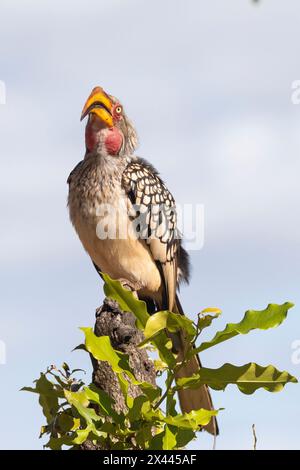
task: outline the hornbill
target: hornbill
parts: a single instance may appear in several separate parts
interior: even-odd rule
[[[107,273],[111,278],[119,280],[136,292],[139,298],[147,301],[148,311],[167,310],[184,314],[176,292],[181,281],[188,281],[189,273],[189,264],[188,255],[182,246],[179,232],[177,228],[175,200],[154,167],[145,160],[134,155],[138,142],[136,132],[118,99],[108,94],[100,87],[95,87],[92,91],[83,108],[81,120],[88,116],[85,133],[86,153],[84,158],[74,169],[68,178],[69,190],[68,203],[71,221],[83,245],[99,273]],[[207,385],[195,389],[179,390],[179,399],[182,411],[186,413],[196,409],[214,409]],[[179,361],[183,358],[188,344],[183,332],[172,334],[173,349]],[[198,372],[201,365],[199,358],[195,356],[178,371],[178,377],[188,377]],[[205,428],[211,434],[218,435],[218,425],[214,416]],[[114,228],[109,237],[105,231],[109,225]]]

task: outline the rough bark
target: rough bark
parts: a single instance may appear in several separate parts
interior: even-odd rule
[[[94,331],[97,336],[109,336],[113,347],[117,350],[124,352],[129,356],[129,362],[132,370],[137,380],[147,382],[155,385],[155,371],[153,363],[149,358],[145,349],[140,349],[136,346],[143,340],[143,333],[135,327],[135,316],[130,312],[122,312],[119,308],[118,303],[110,299],[105,299],[103,305],[96,310],[96,321]],[[126,411],[126,405],[116,376],[108,363],[96,360],[92,357],[93,375],[92,380],[95,385],[103,390],[114,399],[116,412]],[[138,386],[129,385],[129,394],[133,397],[140,396],[141,392]],[[86,441],[81,447],[82,450],[101,450],[101,448],[93,445],[90,441]]]

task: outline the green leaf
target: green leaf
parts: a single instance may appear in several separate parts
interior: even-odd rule
[[[72,352],[78,350],[82,350],[86,352],[87,350],[85,345],[84,344],[80,344],[76,346],[72,351]]]
[[[93,430],[91,426],[87,426],[85,429],[79,430],[76,431],[76,436],[73,440],[73,444],[75,444],[79,445],[86,441],[89,435]]]
[[[71,446],[73,442],[73,437],[67,435],[57,438],[51,437],[47,443],[45,445],[46,448],[50,448],[52,450],[61,450],[62,446],[64,445]]]
[[[185,330],[185,331],[189,337],[194,337],[196,333],[196,330],[193,324],[192,320],[191,320],[187,317],[183,315],[171,312],[168,312],[167,327],[168,330],[172,332],[181,329]]]
[[[160,331],[166,329],[167,325],[167,321],[169,313],[168,311],[160,311],[150,316],[145,327],[145,329],[144,333],[145,339],[140,345],[144,344],[155,337]]]
[[[245,394],[253,394],[257,389],[262,388],[270,392],[277,392],[282,390],[287,383],[298,383],[297,379],[285,371],[281,372],[271,365],[264,367],[258,365],[254,363],[250,363],[242,366],[237,366],[226,363],[222,367],[215,369],[201,368],[199,373],[187,378],[181,378],[177,380],[177,385],[176,389],[183,388],[197,388],[202,385],[206,384],[216,390],[224,390],[228,384],[232,384],[237,385],[240,391]]]
[[[164,418],[164,422],[172,426],[175,426],[179,428],[195,431],[199,430],[200,427],[205,426],[209,423],[212,417],[218,415],[218,410],[210,410],[200,409],[198,410],[194,410],[188,413],[184,414],[179,414],[173,417],[169,416]]]
[[[112,368],[112,369],[118,376],[121,388],[123,393],[127,394],[128,382],[126,386],[126,381],[123,375],[124,373],[129,377],[131,382],[135,385],[140,385],[142,382],[137,381],[133,374],[129,365],[129,359],[127,355],[119,351],[114,350],[111,344],[110,340],[108,336],[96,336],[91,328],[79,328],[84,332],[85,336],[85,346],[88,351],[96,360],[108,362]]]
[[[212,323],[214,319],[218,318],[221,314],[221,310],[217,308],[213,308],[211,307],[203,310],[199,313],[198,317],[198,321],[197,325],[199,330],[201,331],[205,328],[209,327]]]
[[[121,358],[122,352],[116,352],[111,345],[110,340],[108,336],[96,336],[91,328],[81,327],[83,328],[79,328],[84,332],[85,336],[85,345],[87,349],[92,355],[95,359],[101,361],[105,361],[109,363],[115,373],[122,373],[123,369],[119,365]]]
[[[142,406],[140,411],[141,417],[142,419],[146,421],[150,421],[154,424],[160,423],[164,422],[164,415],[160,409],[158,407],[157,409],[153,409],[150,402],[146,401]]]
[[[59,414],[58,419],[58,424],[59,432],[67,433],[68,432],[73,431],[79,428],[80,426],[80,420],[79,418],[75,418],[65,412]]]
[[[210,313],[214,313],[217,316],[221,315],[222,311],[222,310],[216,307],[208,307],[204,309],[200,312],[200,316],[202,314]]]
[[[177,415],[176,406],[176,401],[174,397],[174,391],[171,387],[172,384],[174,380],[174,376],[172,371],[170,369],[167,373],[167,375],[165,383],[165,390],[167,391],[166,402],[166,415],[169,416],[175,416]]]
[[[160,359],[167,364],[170,369],[174,368],[176,364],[176,360],[172,352],[171,353],[172,346],[172,342],[167,336],[164,331],[161,331],[152,341],[152,342],[156,347],[158,351]]]
[[[84,393],[88,400],[98,405],[98,413],[104,416],[109,416],[113,418],[115,422],[120,422],[123,418],[114,410],[113,406],[115,402],[107,393],[97,387],[93,383],[88,387],[84,387]]]
[[[105,421],[101,426],[100,431],[106,433],[109,435],[117,436],[117,427],[115,423],[110,423],[112,422]]]
[[[144,332],[145,338],[138,346],[143,347],[148,342],[150,341],[157,347],[161,360],[167,364],[169,368],[173,368],[176,363],[176,359],[168,347],[168,343],[172,348],[172,344],[165,332],[166,329],[172,332],[175,332],[181,329],[185,329],[190,337],[195,335],[196,331],[191,320],[184,316],[167,311],[161,311],[154,314],[149,318]]]
[[[37,388],[30,387],[24,386],[26,387],[23,387],[19,390],[21,391],[25,391],[38,394],[40,393],[35,389]]]
[[[153,386],[152,384],[145,382],[141,382],[139,385],[139,386],[142,391],[151,402],[153,402],[161,396],[161,392],[162,392],[161,388],[157,386]]]
[[[35,388],[29,387],[24,387],[20,390],[27,391],[39,394],[39,402],[42,408],[44,416],[45,416],[48,424],[51,422],[58,411],[59,407],[59,398],[63,396],[62,392],[56,389],[51,381],[49,381],[44,373],[40,373],[40,378],[35,381]]]
[[[165,450],[171,450],[175,448],[177,443],[175,434],[173,433],[168,425],[165,426],[164,434],[162,438],[162,449]]]
[[[196,437],[196,433],[190,429],[184,429],[172,426],[167,426],[172,433],[175,439],[176,443],[173,448],[180,449],[184,448],[188,444]],[[161,431],[163,432],[158,432],[151,440],[149,444],[149,450],[163,450],[163,439],[165,436],[165,430]]]
[[[140,395],[135,398],[134,399],[133,404],[127,415],[127,416],[131,423],[132,422],[137,421],[141,419],[141,409],[143,404],[150,401],[148,399],[145,395]]]
[[[136,434],[135,438],[137,443],[140,447],[142,449],[148,449],[152,438],[152,424],[144,423],[143,424],[140,429],[136,432]]]
[[[148,314],[147,310],[146,303],[137,299],[135,295],[130,291],[124,288],[120,282],[112,279],[106,274],[102,273],[102,277],[105,282],[104,287],[104,291],[106,296],[118,302],[121,310],[126,311],[132,312],[136,317],[138,321],[138,326],[142,329],[144,328],[150,315]]]
[[[69,366],[65,361],[62,365],[62,367],[64,370],[68,378],[70,375],[70,370]]]
[[[131,408],[133,405],[133,400],[132,396],[128,393],[129,387],[129,383],[127,379],[125,378],[123,374],[117,374],[117,376],[119,384],[121,390],[126,404],[128,408]]]
[[[154,436],[153,436],[149,443],[149,450],[162,450],[163,446],[163,441],[164,431],[158,433]]]
[[[94,421],[99,421],[102,419],[98,416],[93,408],[89,408],[89,402],[84,391],[76,392],[72,392],[65,390],[65,396],[69,404],[75,407],[77,411],[85,420],[88,425],[92,426]],[[96,431],[93,426],[92,428],[95,433]]]
[[[238,323],[230,323],[226,325],[225,329],[217,333],[211,341],[204,342],[190,354],[193,355],[203,351],[220,343],[228,340],[240,334],[246,334],[255,329],[265,330],[279,326],[287,316],[288,310],[294,306],[294,304],[287,302],[282,305],[273,304],[269,304],[267,308],[261,311],[249,310],[246,312],[244,318]]]
[[[175,416],[177,415],[176,404],[176,399],[174,398],[174,394],[172,390],[171,390],[167,393],[166,406],[166,412],[168,416]]]
[[[39,438],[40,438],[45,434],[49,434],[50,432],[50,426],[46,425],[45,426],[41,426],[40,431]]]
[[[196,432],[190,429],[187,429],[177,428],[176,436],[177,446],[178,449],[182,449],[183,448],[193,440],[196,436]]]
[[[140,345],[142,345],[151,340],[161,331],[166,329],[171,332],[175,332],[181,329],[183,329],[187,332],[189,336],[193,337],[196,333],[196,331],[191,320],[184,316],[167,311],[160,311],[150,316],[148,320],[145,329],[144,333],[145,339]]]

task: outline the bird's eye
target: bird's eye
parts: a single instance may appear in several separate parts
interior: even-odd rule
[[[122,107],[121,106],[117,106],[115,110],[115,111],[117,114],[121,114],[122,112]]]

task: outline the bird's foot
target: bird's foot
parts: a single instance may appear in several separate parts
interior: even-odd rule
[[[124,289],[126,289],[130,291],[132,291],[136,298],[138,298],[137,291],[138,291],[140,287],[138,284],[139,283],[133,283],[124,278],[121,278],[117,279],[122,285]]]

